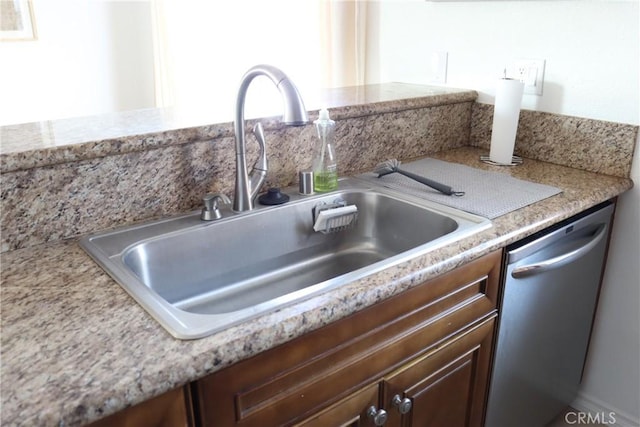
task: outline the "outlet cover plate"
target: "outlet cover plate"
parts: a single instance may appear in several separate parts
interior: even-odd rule
[[[530,94],[540,96],[542,95],[543,90],[545,63],[545,59],[515,59],[508,69],[507,77],[514,78],[523,81],[525,85],[524,88],[524,94]]]
[[[431,54],[432,83],[445,84],[447,80],[448,51],[436,51]]]

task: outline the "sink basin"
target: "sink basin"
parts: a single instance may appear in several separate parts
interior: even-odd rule
[[[199,338],[259,315],[369,275],[490,226],[490,220],[350,178],[340,180],[340,191],[311,196],[292,195],[290,203],[278,206],[261,207],[253,211],[237,214],[225,209],[223,219],[207,222],[201,221],[196,213],[87,236],[80,243],[93,259],[107,272],[140,304],[176,338],[187,339]],[[339,199],[358,208],[358,218],[347,229],[327,234],[314,231],[314,207],[332,203]]]

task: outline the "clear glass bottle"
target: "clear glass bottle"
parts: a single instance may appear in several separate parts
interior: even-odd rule
[[[337,189],[338,185],[338,177],[336,153],[333,141],[335,121],[331,120],[327,109],[322,109],[319,114],[319,118],[313,123],[315,124],[319,140],[313,162],[314,184],[314,191],[321,192],[325,192]]]

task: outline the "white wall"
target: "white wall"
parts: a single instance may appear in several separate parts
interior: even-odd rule
[[[87,115],[149,107],[154,106],[153,81],[153,56],[149,4],[141,2],[118,2],[70,0],[34,0],[33,3],[38,39],[33,41],[0,42],[0,125]]]
[[[575,406],[597,411],[599,407],[607,407],[618,414],[618,424],[633,427],[640,426],[640,331],[640,187],[640,143],[638,141],[633,165],[632,176],[636,187],[619,198],[608,261],[591,343],[590,353],[587,362],[586,372],[581,393]]]
[[[237,93],[241,78],[255,64],[270,64],[281,68],[297,86],[308,108],[313,108],[321,71],[320,67],[321,55],[319,51],[320,35],[318,15],[319,6],[316,2],[295,0],[191,1],[186,3],[182,0],[163,2],[163,28],[165,40],[163,53],[169,60],[166,85],[169,89],[167,103],[186,116],[197,117],[209,121],[232,121]],[[276,88],[268,79],[261,77],[252,81],[245,103],[245,118],[281,115],[282,104]]]
[[[449,59],[447,86],[471,88],[479,90],[479,102],[492,103],[496,78],[500,78],[505,65],[517,58],[534,58],[547,59],[543,97],[525,95],[523,108],[636,124],[639,120],[638,37],[638,1],[611,2],[582,0],[568,1],[488,1],[441,3],[387,0],[382,2],[380,43],[381,49],[381,80],[429,83],[433,75],[431,67],[431,54],[435,51],[448,51]]]
[[[203,1],[99,0],[34,0],[35,19],[38,32],[38,41],[0,42],[0,125],[147,108],[165,104],[180,108],[185,116],[200,116],[202,120],[227,121],[232,119],[237,86],[243,74],[254,64],[267,63],[282,67],[297,84],[311,108],[315,107],[321,70],[320,66],[318,4],[310,1],[282,0],[267,2],[256,0],[237,2]],[[265,79],[256,79],[247,98],[246,115],[251,117],[280,114],[280,107],[276,88]],[[164,99],[156,104],[154,73],[154,28],[166,43],[158,42],[157,47],[167,60],[166,76]],[[158,16],[163,11],[162,18],[152,27],[152,15]]]
[[[443,3],[383,0],[380,6],[380,80],[428,83],[432,80],[431,54],[435,51],[447,51],[449,55],[447,86],[470,88],[479,91],[479,102],[493,103],[495,81],[509,61],[519,58],[539,58],[547,60],[543,97],[525,95],[522,108],[632,124],[640,124],[640,64],[639,1],[486,1]],[[607,269],[584,382],[579,399],[574,403],[579,409],[596,411],[602,409],[616,411],[619,425],[640,426],[640,282],[640,231],[640,188],[636,187],[620,197]],[[635,152],[632,177],[636,184],[640,184],[640,147]]]

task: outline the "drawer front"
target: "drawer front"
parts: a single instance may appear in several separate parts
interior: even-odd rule
[[[411,359],[436,347],[469,325],[495,312],[501,257],[500,252],[495,252],[357,313],[223,370],[197,382],[195,386],[202,421],[204,426],[251,426],[288,425],[302,420],[376,380]]]

